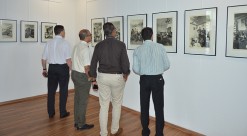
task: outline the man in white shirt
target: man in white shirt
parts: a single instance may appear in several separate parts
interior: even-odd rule
[[[42,73],[44,77],[48,77],[48,97],[47,106],[49,118],[53,118],[55,114],[55,96],[58,85],[59,85],[60,92],[59,90],[60,96],[59,107],[60,113],[60,118],[68,117],[71,113],[66,110],[66,106],[68,94],[69,72],[71,68],[71,60],[70,47],[69,43],[65,40],[64,39],[65,35],[65,31],[63,26],[61,25],[56,25],[54,28],[55,37],[50,42],[49,40],[45,46],[41,61],[42,61],[43,73]],[[46,66],[47,62],[49,64],[49,68],[48,73]]]
[[[74,83],[74,88],[75,92],[74,99],[74,124],[77,130],[83,130],[92,128],[95,126],[92,124],[86,124],[86,111],[88,102],[88,98],[91,85],[91,81],[89,80],[90,78],[88,74],[90,68],[91,56],[89,47],[88,43],[90,43],[92,39],[92,36],[89,30],[85,29],[84,29],[79,32],[80,43],[76,44],[74,48],[72,58],[72,70],[71,77],[72,75],[72,80]]]

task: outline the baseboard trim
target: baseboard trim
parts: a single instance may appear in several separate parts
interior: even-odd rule
[[[47,94],[44,94],[40,95],[29,97],[18,99],[8,101],[4,102],[0,102],[0,106],[8,105],[17,103],[29,101],[34,100],[40,98],[48,97],[47,96]],[[68,93],[70,93],[74,92],[74,89],[69,89]]]
[[[0,106],[8,105],[17,103],[29,101],[34,100],[40,98],[48,97],[47,96],[47,94],[43,94],[43,95],[34,96],[32,97],[28,97],[20,99],[13,100],[4,102],[0,102]],[[189,130],[185,128],[178,126],[168,122],[165,122],[166,125],[172,128],[179,129],[179,130],[188,134],[192,136],[205,136],[205,135],[198,133],[194,131]],[[124,106],[121,107],[126,110],[138,115],[141,113],[139,112]],[[100,99],[96,96],[92,95],[89,96],[92,98],[97,100]],[[70,89],[69,92],[69,93],[73,93],[74,91],[74,89]],[[155,120],[155,118],[154,117],[150,117],[151,120]]]

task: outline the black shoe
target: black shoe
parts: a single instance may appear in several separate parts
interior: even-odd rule
[[[94,127],[94,125],[92,124],[86,124],[81,127],[76,126],[78,127],[75,127],[78,129],[76,130],[81,130],[90,129]]]
[[[64,118],[70,115],[70,112],[66,112],[65,114],[61,115],[60,114],[60,118]]]
[[[49,115],[49,118],[53,118],[55,114],[56,113]]]

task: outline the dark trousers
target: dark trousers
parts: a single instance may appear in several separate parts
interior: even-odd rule
[[[48,95],[47,104],[48,114],[50,115],[55,114],[55,96],[58,85],[60,90],[59,93],[59,105],[60,115],[62,115],[66,114],[66,106],[68,94],[69,73],[69,68],[67,64],[51,64],[49,65],[48,76]]]
[[[85,73],[82,73],[72,70],[71,76],[74,84],[75,95],[74,96],[74,123],[77,124],[78,127],[82,127],[86,122],[86,111],[88,102],[88,98],[91,85],[91,83],[88,79]]]
[[[163,132],[164,124],[164,80],[162,75],[142,75],[140,78],[140,94],[141,114],[141,122],[143,130],[142,131],[142,136],[149,136],[150,132],[150,129],[148,128],[149,122],[149,114],[150,100],[150,96],[152,92],[152,97],[155,111],[156,121],[156,136],[164,136]]]

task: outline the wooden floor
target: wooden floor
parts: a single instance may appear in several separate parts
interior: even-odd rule
[[[96,126],[93,129],[80,131],[74,129],[73,114],[73,102],[74,92],[70,92],[68,98],[67,109],[71,114],[69,117],[61,119],[59,118],[58,105],[58,96],[56,99],[56,114],[53,119],[49,119],[47,114],[46,105],[46,97],[44,96],[29,100],[13,103],[4,104],[0,105],[0,136],[99,136],[100,129],[99,126],[99,105],[98,98],[90,95],[88,108],[87,113],[87,123],[92,123]],[[123,108],[121,118],[120,125],[123,129],[121,136],[141,136],[141,128],[139,116],[139,113]],[[188,134],[166,124],[164,131],[166,136],[189,136],[192,134]],[[149,136],[154,136],[155,125],[153,119],[150,122],[151,135]],[[110,128],[111,123],[109,118],[108,125],[108,131]],[[111,112],[109,112],[109,116],[111,119]]]

